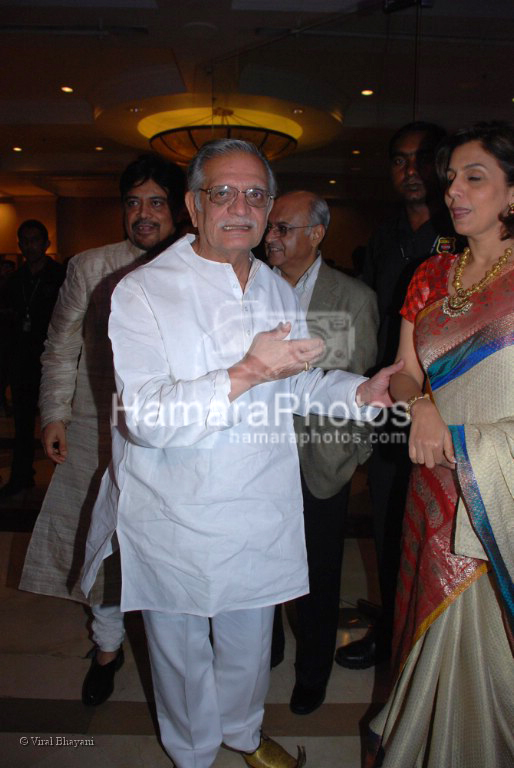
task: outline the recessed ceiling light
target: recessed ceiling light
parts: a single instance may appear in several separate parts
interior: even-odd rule
[[[61,86],[61,91],[65,93],[73,93],[73,89],[74,90],[71,86]]]
[[[304,109],[299,107],[297,107],[292,109],[293,114],[299,115],[304,113]]]
[[[99,152],[102,151],[103,151],[104,148],[101,146],[95,146],[95,150]]]
[[[330,179],[329,182],[329,184],[334,185],[337,183],[335,179]]]
[[[374,91],[370,89],[365,89],[361,90],[361,95],[365,96],[369,96],[373,95]]]
[[[361,150],[357,149],[353,149],[352,152],[353,155],[359,155],[361,154]]]
[[[143,111],[143,108],[135,106],[128,108],[128,111],[134,113],[138,113]]]
[[[12,148],[14,152],[22,152],[22,148],[18,146],[15,146]]]

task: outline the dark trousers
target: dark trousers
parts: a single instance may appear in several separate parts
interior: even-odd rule
[[[11,370],[10,378],[15,432],[13,453],[12,457],[10,483],[15,486],[24,487],[31,485],[33,481],[33,464],[35,448],[34,443],[35,422],[36,418],[41,372],[41,367],[38,361],[19,361]]]
[[[295,600],[296,618],[296,681],[308,688],[322,687],[327,684],[331,672],[336,644],[339,615],[339,604],[345,525],[350,489],[350,482],[335,495],[327,499],[319,499],[312,495],[302,478],[302,486],[304,505],[304,520],[309,573],[310,593]],[[273,656],[283,641],[283,630],[277,606],[273,642]]]

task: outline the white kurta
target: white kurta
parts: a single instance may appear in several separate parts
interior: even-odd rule
[[[118,391],[125,408],[126,428],[114,429],[112,471],[105,476],[89,539],[87,557],[90,566],[82,585],[86,593],[115,526],[121,550],[123,611],[143,609],[211,616],[222,611],[266,606],[290,600],[309,591],[298,458],[291,410],[305,412],[304,396],[321,403],[325,410],[335,399],[342,404],[333,413],[342,414],[347,408],[355,418],[371,419],[377,409],[359,409],[355,404],[355,390],[364,378],[335,370],[325,376],[318,370],[254,387],[231,404],[228,368],[244,356],[257,332],[274,329],[280,321],[292,321],[292,338],[308,335],[292,288],[265,265],[254,259],[244,294],[231,265],[207,260],[194,253],[190,234],[120,282],[113,295],[110,329]]]

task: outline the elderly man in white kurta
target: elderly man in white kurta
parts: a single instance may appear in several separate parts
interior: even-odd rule
[[[210,768],[222,743],[240,752],[248,766],[294,768],[305,763],[301,749],[296,759],[260,732],[269,677],[271,633],[274,605],[307,593],[308,583],[299,470],[292,412],[333,406],[334,415],[368,420],[378,412],[364,403],[388,404],[387,386],[392,367],[371,380],[337,371],[325,375],[310,366],[323,352],[323,341],[309,338],[291,287],[250,254],[261,238],[276,187],[270,167],[253,145],[231,139],[204,145],[189,169],[186,203],[199,237],[189,235],[120,282],[113,296],[110,329],[118,391],[124,420],[114,434],[112,472],[105,477],[88,544],[93,573],[115,527],[122,555],[122,610],[142,610],[147,634],[162,742],[178,768]],[[91,582],[87,574],[83,584],[86,592]]]

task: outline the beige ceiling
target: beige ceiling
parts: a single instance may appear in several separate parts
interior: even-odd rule
[[[481,119],[514,119],[514,0],[423,0],[420,6],[385,14],[380,0],[85,0],[0,0],[0,196],[114,194],[116,175],[147,143],[137,132],[130,106],[145,110],[153,103],[193,98],[192,94],[211,94],[214,104],[221,106],[236,94],[285,101],[284,109],[303,108],[306,123],[319,109],[342,118],[338,133],[324,146],[320,121],[319,147],[299,144],[298,152],[276,164],[283,185],[308,186],[324,194],[344,198],[386,194],[384,147],[394,128],[414,118],[437,121],[450,129]],[[376,93],[367,99],[359,94],[367,85]],[[74,94],[63,94],[59,87],[65,84],[73,85]],[[16,144],[24,151],[12,152]]]

